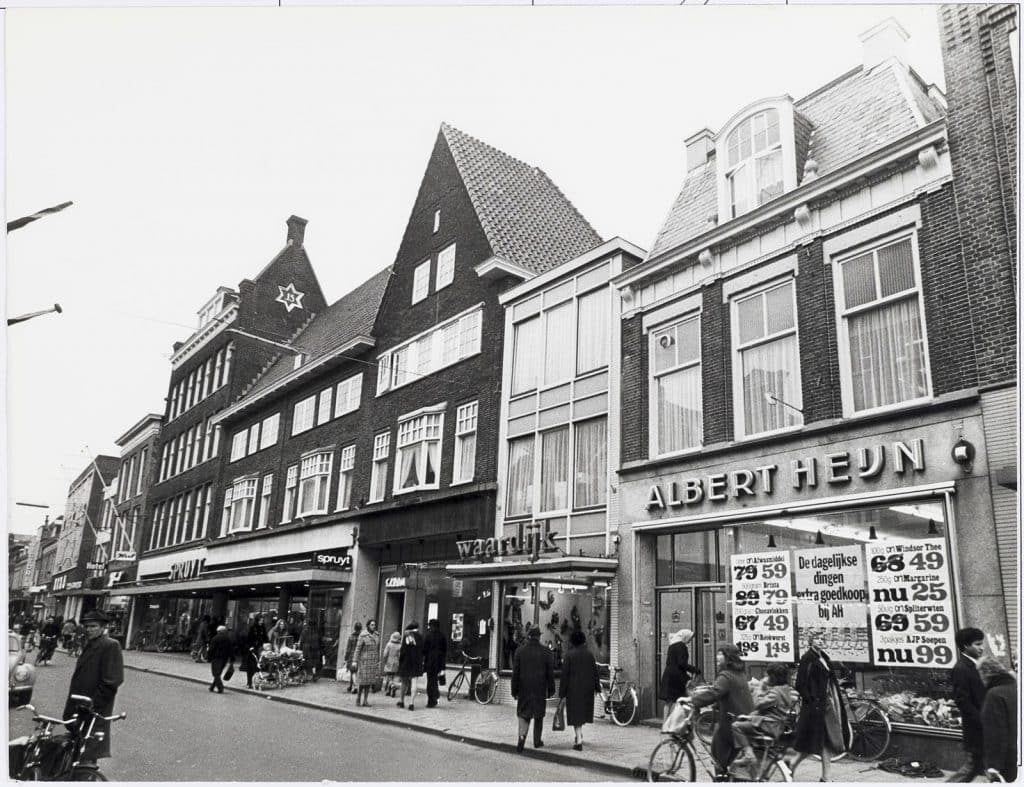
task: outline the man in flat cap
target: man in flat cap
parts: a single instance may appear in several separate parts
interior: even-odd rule
[[[101,611],[89,611],[82,616],[81,623],[85,631],[86,643],[77,659],[70,684],[68,699],[65,705],[63,719],[69,719],[77,713],[76,705],[70,695],[84,695],[92,699],[95,712],[104,716],[112,716],[117,689],[124,681],[122,652],[119,643],[106,635],[107,618]],[[86,751],[82,765],[95,765],[95,759],[110,757],[110,723],[97,721],[94,731],[101,731],[105,733],[102,741],[93,741],[92,751]]]

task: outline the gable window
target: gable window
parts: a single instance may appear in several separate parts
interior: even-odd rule
[[[269,515],[272,492],[273,478],[273,474],[267,474],[263,476],[261,489],[260,508],[257,528],[264,528],[268,526],[269,520]]]
[[[518,438],[509,441],[509,460],[507,514],[511,516],[526,515],[533,513],[534,462],[533,458],[535,438],[532,434],[525,437]]]
[[[879,243],[874,247],[837,261],[837,307],[841,315],[840,356],[844,377],[844,402],[848,411],[860,412],[927,398],[931,394],[921,309],[921,300],[916,247],[912,235]]]
[[[312,428],[314,424],[314,418],[316,406],[316,395],[314,394],[299,402],[294,405],[291,435],[294,436]]]
[[[451,284],[454,278],[455,254],[456,248],[455,244],[451,244],[438,254],[435,290],[439,290]]]
[[[371,477],[370,502],[376,502],[385,499],[387,467],[390,447],[390,432],[385,432],[374,436],[373,461]]]
[[[453,477],[453,483],[461,483],[471,481],[475,473],[476,442],[478,403],[474,402],[459,407],[456,412],[455,451]]]
[[[359,409],[363,376],[361,372],[337,384],[335,393],[334,418]]]
[[[734,218],[783,194],[783,156],[780,131],[779,113],[777,109],[767,109],[744,119],[728,136],[726,142],[726,175],[730,213],[729,217]]]
[[[650,333],[651,350],[652,420],[651,440],[653,452],[660,455],[697,447],[702,439],[702,402],[700,336],[700,316],[696,315]]]
[[[353,481],[355,450],[354,444],[342,448],[339,464],[339,483],[337,501],[337,510],[347,510],[351,505],[351,498]]]
[[[320,452],[303,458],[300,465],[299,487],[297,508],[299,517],[309,515],[326,513],[328,506],[328,494],[333,455],[329,452]]]
[[[438,489],[438,474],[440,463],[440,444],[443,415],[439,412],[420,415],[398,423],[398,451],[394,486],[396,493],[421,489]]]
[[[412,304],[417,303],[427,297],[429,290],[430,266],[430,260],[426,260],[415,268],[414,272],[412,298]]]
[[[286,473],[285,494],[282,509],[282,523],[291,521],[295,515],[295,508],[299,466],[296,464],[288,467]]]
[[[737,297],[733,303],[734,390],[737,397],[735,409],[738,435],[750,436],[802,425],[802,394],[796,324],[794,283],[791,279],[770,286],[758,292]]]

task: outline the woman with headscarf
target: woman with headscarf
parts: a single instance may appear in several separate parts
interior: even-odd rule
[[[1008,669],[993,657],[988,657],[981,660],[978,666],[979,675],[987,688],[981,711],[983,750],[983,765],[991,781],[997,781],[993,772],[998,773],[1002,780],[1009,783],[1016,781],[1017,769],[1017,718],[1018,692],[1016,677]]]
[[[796,725],[793,746],[797,753],[797,757],[788,764],[793,773],[797,765],[808,756],[817,755],[821,757],[821,781],[829,781],[831,772],[831,755],[846,750],[846,744],[843,732],[847,727],[845,708],[841,700],[839,683],[828,656],[824,650],[824,639],[820,631],[812,631],[809,636],[809,648],[800,659],[795,687],[801,699],[801,706]]]
[[[659,689],[659,698],[665,702],[664,715],[666,719],[671,711],[673,704],[678,698],[687,695],[687,684],[691,675],[701,674],[697,668],[689,664],[688,643],[693,639],[693,631],[684,628],[669,636],[669,646]]]
[[[754,706],[740,652],[735,645],[727,643],[720,646],[716,655],[718,671],[713,684],[696,690],[692,698],[694,709],[717,703],[719,723],[712,739],[711,749],[720,775],[725,773],[736,751],[732,727],[733,718],[751,713]]]

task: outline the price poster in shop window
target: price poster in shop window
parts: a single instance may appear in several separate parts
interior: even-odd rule
[[[796,602],[797,642],[800,649],[806,649],[809,630],[822,631],[826,650],[831,659],[846,662],[870,662],[870,651],[868,637],[868,596],[865,586],[865,563],[862,546],[852,546],[816,548],[793,551],[794,595]]]
[[[870,621],[872,640],[872,662],[877,666],[890,665],[927,668],[951,668],[956,658],[953,624],[952,597],[948,556],[945,542],[941,539],[914,541],[882,541],[865,544],[870,600]]]
[[[756,661],[771,661],[790,662],[794,660],[792,614],[790,590],[791,585],[789,557],[785,551],[731,555],[731,580],[732,584],[731,609],[733,641],[745,659]]]

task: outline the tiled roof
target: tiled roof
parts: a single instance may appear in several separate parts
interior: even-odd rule
[[[593,248],[602,242],[600,236],[543,171],[516,159],[443,122],[441,129],[495,256],[540,274]]]
[[[344,296],[320,314],[313,317],[307,325],[288,343],[305,354],[305,366],[361,335],[370,335],[391,271],[388,267]],[[288,353],[281,353],[240,398],[256,395],[271,387],[294,370],[293,356]]]
[[[794,108],[813,124],[808,156],[818,162],[818,176],[825,175],[918,129],[920,125],[914,110],[915,106],[926,124],[940,117],[945,113],[928,95],[916,74],[910,71],[904,77],[909,89],[904,91],[892,66],[866,72],[861,68],[857,68],[795,103]],[[706,164],[687,173],[681,190],[650,251],[648,259],[659,255],[703,233],[709,228],[706,217],[717,212],[715,156]]]

